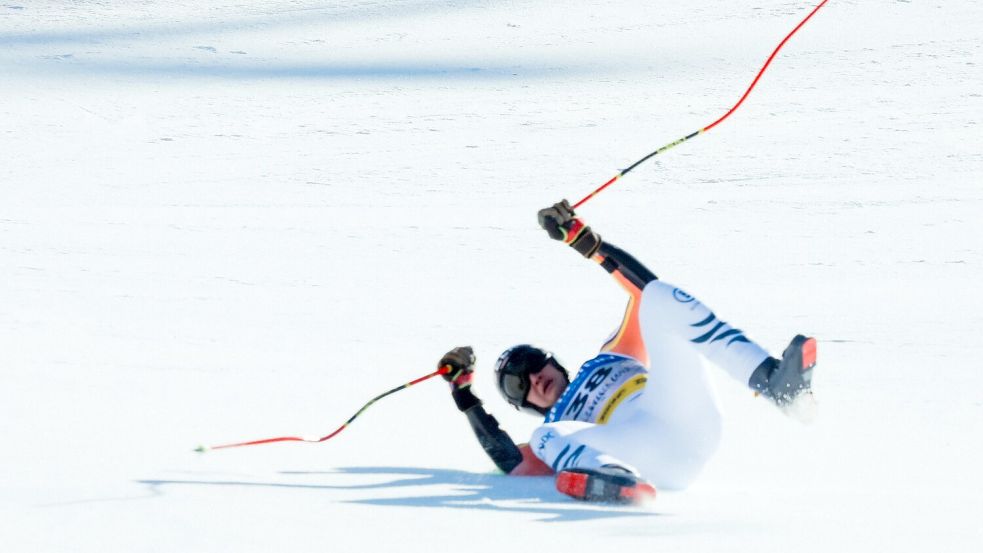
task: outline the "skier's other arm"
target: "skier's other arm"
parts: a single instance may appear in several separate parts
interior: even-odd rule
[[[481,446],[499,469],[510,475],[541,475],[552,474],[552,470],[541,462],[530,450],[528,444],[516,445],[507,433],[499,427],[498,421],[483,408],[482,403],[474,394],[471,386],[475,361],[473,350],[469,347],[459,347],[451,350],[441,358],[438,368],[449,366],[451,370],[442,376],[450,382],[452,396],[459,410],[465,414]]]
[[[539,211],[538,215],[539,223],[548,233],[551,238],[563,241],[585,257],[593,260],[610,273],[629,295],[629,300],[622,323],[618,329],[604,345],[602,351],[627,355],[638,360],[644,365],[648,366],[648,357],[641,334],[639,319],[639,310],[642,291],[649,282],[657,280],[657,276],[631,255],[612,244],[603,242],[598,234],[577,217],[567,201],[563,200],[551,207]]]

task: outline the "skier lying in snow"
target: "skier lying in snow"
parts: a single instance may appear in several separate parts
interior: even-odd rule
[[[578,218],[565,200],[538,213],[539,222],[551,238],[565,242],[588,259],[596,261],[617,280],[630,296],[623,323],[597,356],[583,364],[572,382],[566,369],[548,352],[530,345],[517,345],[502,353],[494,368],[500,392],[513,407],[545,418],[528,443],[517,446],[488,413],[470,388],[476,358],[470,347],[456,347],[441,358],[439,366],[452,368],[444,377],[450,381],[453,399],[468,419],[483,448],[500,469],[509,475],[545,475],[557,473],[556,489],[580,500],[627,501],[654,495],[652,484],[663,489],[681,489],[689,486],[718,447],[721,430],[721,414],[701,356],[719,366],[736,379],[785,410],[811,395],[811,375],[816,357],[816,340],[796,335],[779,361],[735,328],[721,320],[693,296],[662,281],[629,254],[604,241]]]

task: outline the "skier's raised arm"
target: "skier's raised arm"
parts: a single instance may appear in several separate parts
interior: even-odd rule
[[[567,201],[564,200],[538,212],[539,223],[553,239],[562,241],[585,257],[593,260],[602,266],[629,294],[629,301],[622,323],[618,329],[604,345],[602,351],[627,355],[637,359],[644,365],[648,365],[649,360],[641,335],[638,313],[642,291],[649,282],[657,280],[657,276],[636,259],[625,251],[611,244],[603,242],[598,234],[577,217]]]
[[[452,396],[459,410],[465,414],[481,446],[499,469],[507,474],[518,475],[533,475],[552,474],[551,469],[544,472],[542,462],[531,453],[527,444],[516,445],[507,433],[499,427],[498,421],[483,408],[482,403],[473,392],[471,387],[475,362],[475,356],[470,346],[453,348],[443,356],[438,364],[439,368],[450,366],[452,371],[442,376],[450,382]]]

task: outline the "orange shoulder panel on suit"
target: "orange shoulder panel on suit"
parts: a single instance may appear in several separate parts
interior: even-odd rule
[[[619,272],[610,273],[630,295],[629,300],[622,323],[615,335],[602,347],[600,351],[630,356],[637,360],[643,365],[648,367],[649,359],[642,335],[640,326],[639,315],[642,291],[632,283]]]

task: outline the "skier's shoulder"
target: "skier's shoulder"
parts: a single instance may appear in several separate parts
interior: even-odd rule
[[[579,369],[574,381],[590,378],[592,374],[596,373],[599,371],[607,372],[618,369],[640,369],[645,370],[644,364],[638,359],[630,355],[615,352],[601,351],[592,358],[584,362]]]

